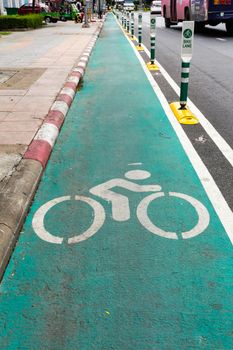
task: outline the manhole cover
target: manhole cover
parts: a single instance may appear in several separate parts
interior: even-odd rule
[[[0,73],[0,83],[4,83],[12,77],[17,73],[17,71],[13,71],[1,70]]]

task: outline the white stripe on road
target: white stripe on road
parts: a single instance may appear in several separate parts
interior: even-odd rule
[[[205,117],[192,101],[188,98],[188,103],[189,107],[195,115],[199,121],[203,128],[213,141],[227,160],[228,160],[232,167],[233,165],[233,151],[229,144],[228,144],[213,126]],[[180,88],[163,67],[157,60],[156,63],[160,69],[160,71],[164,77],[179,97],[180,93]],[[147,54],[149,57],[150,55],[149,50],[142,43],[142,46]]]
[[[164,95],[148,69],[144,61],[139,53],[136,49],[134,45],[125,34],[126,38],[132,47],[141,64],[144,71],[156,95],[159,99],[168,118],[180,141],[203,186],[224,228],[232,244],[233,244],[233,214],[222,194],[208,170],[198,154],[181,126],[176,119]],[[180,90],[174,81],[172,82],[177,87],[180,92]],[[143,44],[143,48],[147,50],[147,55],[149,51],[148,51]],[[194,107],[193,103],[191,107]],[[163,69],[164,73],[166,71]]]

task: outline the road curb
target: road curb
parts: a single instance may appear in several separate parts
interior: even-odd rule
[[[68,78],[63,87],[52,106],[42,125],[36,134],[24,156],[24,159],[31,159],[39,161],[42,165],[44,169],[48,160],[66,116],[74,98],[78,85],[82,79],[85,73],[85,70],[94,46],[102,29],[104,22],[101,22],[100,26],[94,34],[93,37],[82,54],[77,65],[73,68]]]
[[[3,275],[15,245],[25,218],[38,185],[43,171],[43,167],[38,161],[30,160],[25,160],[23,159],[15,170],[11,177],[5,179],[3,183],[1,183],[0,196],[0,211],[1,215],[0,230],[0,280]]]
[[[104,24],[104,19],[100,24],[81,56],[77,64],[72,70],[59,94],[52,106],[42,125],[39,129],[24,155],[22,160],[10,176],[1,183],[0,192],[0,212],[1,216],[0,223],[0,281],[2,278],[17,241],[21,229],[39,183],[42,175],[47,163],[66,116],[74,98],[78,85],[85,74],[85,70],[92,51],[99,36]]]

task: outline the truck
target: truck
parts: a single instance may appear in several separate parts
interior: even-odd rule
[[[226,31],[231,35],[233,35],[233,0],[162,0],[161,3],[162,11],[162,15],[165,20],[165,25],[168,29],[172,25],[178,24],[179,22],[191,20],[195,21],[195,29],[200,31],[207,25],[215,26],[221,23],[225,23]]]

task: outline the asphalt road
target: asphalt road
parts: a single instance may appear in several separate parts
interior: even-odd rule
[[[228,36],[225,30],[225,26],[221,24],[216,27],[206,27],[202,33],[195,33],[194,42],[194,51],[191,65],[189,91],[189,97],[192,101],[228,144],[233,149],[233,117],[232,106],[233,84],[232,85],[233,69],[232,61],[233,57],[233,37]],[[230,207],[233,209],[233,193],[232,189],[233,181],[233,173],[232,166],[203,127],[199,125],[197,126],[184,126],[185,131],[205,164],[210,172]],[[158,15],[157,20],[156,53],[156,58],[169,74],[176,83],[180,86],[180,73],[181,59],[180,55],[181,47],[181,23],[177,26],[173,26],[169,29],[165,28],[163,18]],[[177,101],[177,95],[160,73],[155,78],[166,97],[169,102]],[[149,29],[149,13],[144,13],[143,18],[143,44],[150,50]]]

